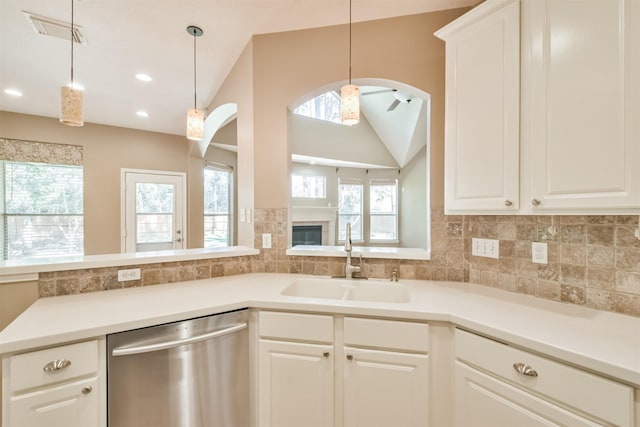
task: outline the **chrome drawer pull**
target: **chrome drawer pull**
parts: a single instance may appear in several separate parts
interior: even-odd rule
[[[43,368],[44,372],[54,372],[59,371],[71,365],[71,361],[66,359],[59,359],[48,362]]]
[[[513,368],[520,374],[527,376],[533,377],[537,377],[538,373],[530,366],[523,363],[513,363]]]
[[[86,395],[91,393],[92,391],[92,387],[90,386],[84,386],[83,388],[82,386],[81,392]]]

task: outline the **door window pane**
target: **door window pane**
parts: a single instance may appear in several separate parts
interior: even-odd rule
[[[136,183],[136,241],[137,245],[142,245],[154,243],[172,243],[174,234],[173,228],[174,218],[174,186],[170,184],[144,183]]]

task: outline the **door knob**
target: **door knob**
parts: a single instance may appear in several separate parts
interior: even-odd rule
[[[541,204],[540,200],[534,198],[531,202],[533,206],[539,206]]]
[[[508,200],[505,200],[504,204],[506,204],[504,205],[508,207],[512,206],[513,202],[512,204],[512,201]]]
[[[351,354],[347,354],[346,357],[347,360],[353,360],[353,355]]]

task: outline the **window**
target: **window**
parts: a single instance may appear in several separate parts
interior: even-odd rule
[[[83,255],[83,170],[81,166],[75,166],[1,160],[1,181],[3,197],[2,204],[2,217],[3,259],[31,259],[62,255]]]
[[[300,175],[294,175],[292,177],[292,197],[311,198],[318,198],[322,199],[326,198],[326,176]]]
[[[317,119],[341,124],[341,105],[340,96],[334,91],[330,91],[313,98],[294,109],[293,113],[300,115]]]
[[[233,172],[232,168],[220,165],[212,166],[211,165],[204,168],[204,247],[224,247],[232,245],[232,205],[233,183]]]
[[[370,180],[370,241],[398,241],[398,229],[397,225],[398,221],[397,198],[397,180]]]
[[[345,241],[346,237],[346,224],[351,223],[351,241],[363,241],[363,183],[356,181],[340,180],[338,188],[338,241]]]

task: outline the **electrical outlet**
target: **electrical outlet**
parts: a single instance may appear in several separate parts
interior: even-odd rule
[[[271,248],[272,247],[272,243],[271,234],[269,233],[263,233],[262,236],[262,247],[265,249]]]
[[[141,269],[139,268],[136,268],[132,269],[118,270],[118,281],[120,282],[124,281],[139,280],[141,277]]]
[[[499,240],[493,239],[486,239],[472,238],[472,255],[481,257],[485,257],[499,259]]]
[[[548,247],[546,242],[532,242],[532,262],[540,264],[548,264]]]

